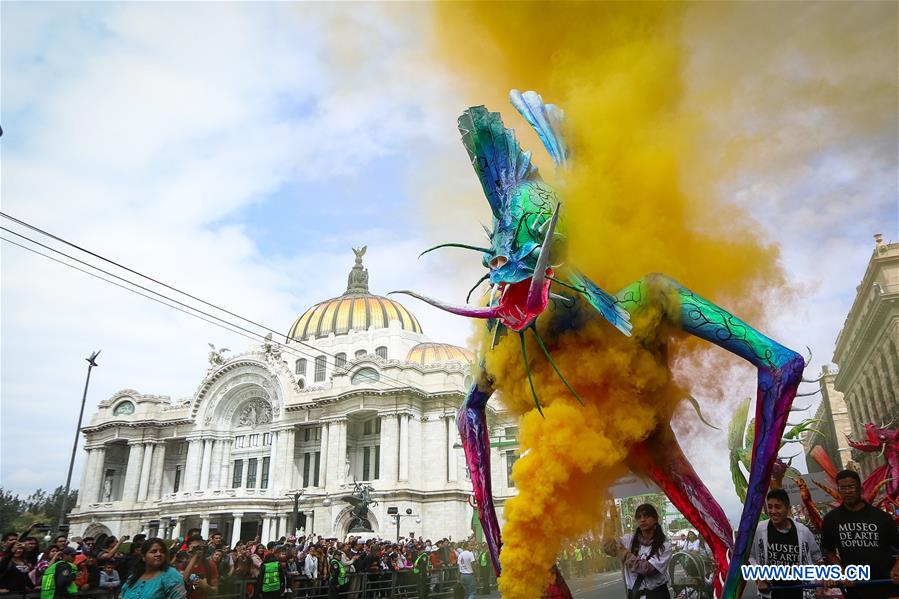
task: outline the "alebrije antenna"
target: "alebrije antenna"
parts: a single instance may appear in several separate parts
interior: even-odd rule
[[[531,374],[527,356],[525,340],[523,332],[519,332],[520,344],[527,377],[535,404],[541,416],[545,418],[539,401],[536,393]]]
[[[578,394],[567,381],[555,364],[550,354],[544,344],[535,326],[532,323],[531,327],[539,346],[554,370],[560,379],[580,404],[584,406],[584,403]]]
[[[427,253],[428,253],[437,249],[448,247],[453,247],[473,250],[478,251],[483,253],[487,253],[491,252],[491,248],[485,248],[466,244],[454,243],[443,243],[445,244],[440,244],[427,249],[419,254],[419,258]]]

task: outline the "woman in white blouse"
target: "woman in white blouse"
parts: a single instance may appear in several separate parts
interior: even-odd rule
[[[629,599],[671,599],[668,587],[668,567],[673,551],[671,546],[658,522],[658,513],[651,504],[642,504],[636,508],[634,518],[637,525],[634,534],[626,535],[617,542],[613,540],[604,547],[606,553],[621,560],[623,564],[625,582]]]

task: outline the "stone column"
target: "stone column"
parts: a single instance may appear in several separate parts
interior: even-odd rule
[[[138,494],[142,467],[143,450],[142,443],[135,441],[129,442],[129,453],[126,470],[122,499],[125,503],[132,503],[136,501]]]
[[[382,424],[380,442],[381,443],[380,464],[380,479],[386,484],[390,486],[394,486],[397,480],[398,475],[399,433],[398,415],[390,415],[381,417]]]
[[[399,468],[398,481],[408,481],[409,477],[409,422],[410,416],[407,414],[401,414],[399,418]]]
[[[209,535],[210,523],[210,519],[208,514],[202,514],[201,517],[201,529],[200,534],[204,540],[208,540]]]
[[[269,541],[270,518],[266,516],[262,516],[262,530],[261,535],[260,542],[264,544],[268,543]]]
[[[221,488],[220,482],[221,478],[221,462],[223,446],[224,442],[220,440],[214,440],[211,460],[209,477],[208,488],[213,489],[217,489]]]
[[[211,467],[211,462],[214,440],[212,439],[207,439],[203,441],[203,448],[201,465],[200,476],[198,486],[198,490],[204,490],[208,488],[209,480],[209,475]]]
[[[886,417],[889,412],[889,408],[893,405],[892,396],[890,389],[889,375],[884,370],[882,366],[882,354],[879,353],[877,356],[874,356],[874,362],[873,366],[875,375],[878,383],[882,407],[878,424],[882,421],[887,419]]]
[[[96,452],[94,449],[89,449],[85,448],[85,453],[86,455],[82,469],[81,482],[78,491],[76,507],[80,507],[84,504],[86,504],[85,497],[87,497],[89,491],[87,482],[91,480],[91,470],[95,468]]]
[[[231,488],[232,480],[229,478],[231,462],[231,451],[233,444],[233,440],[229,438],[221,441],[222,444],[220,474],[220,488]]]
[[[240,541],[240,534],[242,523],[242,519],[243,513],[237,512],[232,514],[233,518],[232,531],[230,546],[233,547]]]
[[[137,501],[145,501],[147,498],[147,493],[149,488],[152,462],[155,442],[148,442],[143,445],[144,452],[143,452],[141,472],[137,497]]]
[[[288,519],[287,515],[283,515],[279,517],[278,533],[279,537],[282,536],[288,536],[292,533],[287,530],[288,523]]]
[[[278,450],[278,445],[282,436],[279,431],[272,431],[271,445],[269,458],[269,474],[267,484],[265,488],[270,489],[274,489],[275,487],[274,481],[277,470]],[[261,475],[262,461],[260,458],[260,484],[261,482]]]
[[[455,415],[450,414],[446,419],[447,431],[447,481],[454,482],[458,479],[457,473],[458,473],[457,457],[458,453],[454,447],[457,439],[457,432]]]
[[[183,489],[186,491],[197,491],[200,468],[200,463],[202,451],[202,445],[203,441],[200,439],[191,439],[188,443],[188,449],[184,473],[184,480]]]
[[[242,462],[241,486],[244,488],[248,488],[247,485],[249,469],[249,459],[243,459]]]
[[[336,446],[337,478],[339,486],[347,482],[346,466],[347,454],[347,420],[343,419],[335,422],[337,435]]]
[[[105,473],[105,445],[93,449],[96,454],[94,460],[94,464],[90,475],[91,479],[88,483],[88,494],[85,496],[89,499],[89,503],[95,503],[99,501],[103,484],[103,480]]]
[[[280,487],[284,489],[290,489],[294,488],[294,472],[295,468],[294,464],[295,444],[295,428],[289,428],[281,432],[283,439],[280,452],[280,467],[278,471]]]
[[[887,407],[899,405],[899,364],[891,365],[891,357],[888,348],[884,347],[878,358],[881,369],[885,374],[884,383],[887,387],[888,391],[887,396]]]
[[[320,470],[319,481],[321,488],[326,488],[331,479],[328,473],[329,459],[329,437],[330,423],[322,423],[321,428]]]
[[[181,534],[181,516],[174,516],[175,524],[172,530],[171,535],[171,539],[177,539]]]
[[[160,498],[162,493],[162,487],[164,475],[164,464],[166,443],[163,441],[158,443],[153,452],[153,461],[150,476],[150,481],[147,499],[151,501]]]

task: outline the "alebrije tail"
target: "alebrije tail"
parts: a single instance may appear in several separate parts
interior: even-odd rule
[[[510,100],[513,105],[534,129],[548,152],[557,166],[565,166],[568,156],[568,151],[561,133],[564,112],[555,105],[544,103],[542,97],[534,91],[527,91],[522,94],[519,90],[514,89],[510,91]]]
[[[531,162],[530,153],[522,151],[512,130],[504,127],[500,114],[489,112],[483,105],[467,109],[458,119],[458,126],[462,139],[495,217],[502,214],[511,191],[521,182],[527,180],[539,180],[539,174]]]
[[[626,336],[632,336],[632,325],[630,321],[630,315],[616,300],[613,296],[600,288],[588,278],[576,272],[572,271],[570,275],[572,286],[583,294],[591,305],[609,322]]]

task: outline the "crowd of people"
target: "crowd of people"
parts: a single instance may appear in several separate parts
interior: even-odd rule
[[[244,599],[280,599],[285,596],[374,599],[394,594],[425,598],[461,587],[466,599],[493,586],[493,570],[484,544],[470,540],[458,543],[445,538],[435,542],[410,536],[396,541],[350,537],[343,541],[316,536],[286,537],[264,544],[257,539],[226,547],[219,532],[202,539],[199,529],[191,529],[187,537],[174,540],[137,536],[129,543],[129,536],[75,539],[74,544],[61,534],[43,548],[31,534],[5,533],[0,546],[0,594],[40,593],[41,599],[62,599],[98,589],[119,599],[209,599],[217,596]],[[843,503],[825,516],[820,542],[805,526],[791,518],[790,496],[780,488],[767,494],[766,510],[768,518],[758,524],[749,561],[761,565],[837,564],[870,566],[871,584],[848,581],[809,582],[807,591],[826,597],[829,588],[840,586],[847,599],[889,599],[899,597],[899,532],[888,514],[863,501],[861,481],[856,472],[844,469],[836,478]],[[634,533],[601,544],[584,541],[568,545],[559,555],[558,570],[568,579],[617,568],[623,570],[628,599],[669,599],[669,565],[675,550],[702,550],[702,544],[689,535],[681,546],[665,535],[654,507],[647,503],[636,508]],[[765,599],[803,599],[803,590],[781,580],[757,581],[759,595]],[[565,596],[556,568],[544,598],[553,599]]]
[[[129,536],[72,539],[60,534],[41,550],[37,538],[28,534],[5,533],[0,548],[0,594],[26,595],[39,592],[42,599],[58,599],[100,590],[121,599],[208,599],[212,597],[238,597],[242,599],[279,599],[288,594],[298,597],[322,596],[364,599],[379,597],[393,585],[402,589],[400,593],[425,598],[430,594],[445,593],[459,583],[467,599],[472,599],[478,589],[487,590],[494,582],[485,545],[471,540],[459,543],[444,538],[435,542],[410,535],[395,542],[378,539],[365,540],[351,536],[344,541],[315,536],[286,537],[264,544],[255,539],[226,547],[221,534],[215,531],[205,540],[198,529],[191,529],[186,537],[173,540],[137,536],[129,542]]]

